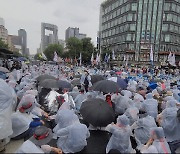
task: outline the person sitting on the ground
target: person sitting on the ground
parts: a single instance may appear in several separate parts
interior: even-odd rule
[[[142,145],[144,145],[148,140],[150,136],[150,129],[154,127],[157,127],[156,123],[153,117],[152,117],[148,115],[146,117],[139,119],[131,126],[131,129],[134,130],[134,135],[136,142],[138,146],[137,149],[140,149]]]
[[[129,119],[124,115],[117,117],[117,123],[115,124],[111,124],[107,126],[106,130],[113,134],[112,135],[107,145],[106,149],[106,153],[110,153],[108,152],[112,149],[115,149],[122,153],[131,153],[133,151],[130,139],[131,133],[132,135],[131,129],[129,125]]]
[[[152,128],[151,131],[151,136],[145,146],[141,149],[141,153],[164,153],[168,154],[166,153],[171,153],[169,146],[164,135],[164,132],[162,127],[154,127],[156,128]]]
[[[29,138],[30,137],[31,129],[30,125],[33,120],[33,116],[31,112],[35,105],[34,101],[34,97],[33,99],[32,95],[26,95],[23,99],[21,103],[21,105],[18,111],[14,113],[13,113],[11,118],[12,120],[12,125],[13,133],[10,137],[13,139],[17,140],[22,139],[24,138],[25,140]],[[43,122],[39,120],[39,123],[36,127],[43,124]]]
[[[52,139],[53,135],[51,129],[48,128],[44,126],[41,126],[36,128],[33,136],[28,140],[22,144],[20,148],[15,152],[18,153],[48,153],[53,152],[58,154],[62,154],[62,150],[54,147],[52,147],[48,145],[47,145]]]
[[[156,118],[158,114],[158,104],[157,100],[153,99],[153,95],[154,94],[150,93],[146,95],[146,100],[143,102],[142,107],[142,108],[148,115],[153,117]]]
[[[86,140],[90,135],[89,131],[86,125],[82,124],[78,121],[76,121],[76,122],[68,126],[57,131],[58,140],[57,143],[58,148],[62,149],[63,153],[75,153],[81,151],[86,145],[87,147],[87,142]]]
[[[180,146],[180,132],[179,134],[180,126],[180,121],[178,117],[180,114],[177,108],[176,107],[176,101],[171,101],[173,100],[169,101],[168,102],[166,109],[163,110],[161,114],[158,115],[157,120],[157,121],[162,128],[163,128],[167,142],[168,142],[171,149],[171,152],[174,153],[176,149]],[[169,105],[170,104],[172,105]]]

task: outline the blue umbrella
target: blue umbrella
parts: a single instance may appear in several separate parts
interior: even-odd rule
[[[28,60],[24,57],[18,57],[17,60],[20,61],[26,61]]]
[[[126,81],[125,80],[118,77],[117,79],[117,83],[120,87],[120,88],[124,90],[124,89],[128,88],[126,87],[128,86]]]

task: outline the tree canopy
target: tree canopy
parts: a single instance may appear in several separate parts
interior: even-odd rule
[[[94,46],[91,41],[91,38],[85,38],[81,40],[78,39],[74,37],[70,38],[69,38],[66,43],[67,45],[68,52],[65,54],[71,58],[79,58],[81,52],[82,56],[82,61],[85,62],[85,63],[90,61],[92,53],[94,52]]]
[[[0,37],[0,48],[3,48],[8,49],[8,47],[9,49],[8,44],[5,43],[5,41],[4,43]]]
[[[56,54],[57,52],[58,56],[62,56],[63,53],[63,49],[62,45],[58,44],[51,44],[45,49],[44,53],[48,60],[51,61],[52,61],[54,57],[54,53],[56,50]]]

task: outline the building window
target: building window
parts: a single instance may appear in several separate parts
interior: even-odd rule
[[[132,11],[136,11],[137,9],[137,3],[132,3],[131,8]]]

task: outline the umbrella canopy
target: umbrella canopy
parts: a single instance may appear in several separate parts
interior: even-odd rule
[[[94,84],[92,88],[94,91],[98,91],[106,93],[111,93],[118,92],[120,88],[118,84],[116,82],[107,80],[101,80],[103,81],[99,81]]]
[[[107,80],[113,81],[117,83],[122,90],[123,88],[123,90],[127,88],[127,84],[125,80],[120,78],[121,77],[112,77]]]
[[[61,80],[58,80],[57,83],[58,83],[58,87],[64,89],[64,88],[71,89],[72,87],[72,86],[69,82]]]
[[[81,79],[76,78],[72,80],[71,84],[75,86],[80,86],[81,85],[80,80]]]
[[[157,83],[150,83],[148,87],[154,90],[155,88],[156,90],[157,85],[158,87]]]
[[[27,61],[27,58],[23,57],[18,57],[17,60],[22,61]]]
[[[7,73],[11,72],[7,69],[8,68],[3,67],[0,67],[0,72]]]
[[[44,88],[59,88],[59,86],[57,80],[51,79],[44,79],[46,80],[42,80],[39,85]]]
[[[88,122],[94,126],[104,127],[113,122],[115,118],[115,114],[113,110],[108,104],[107,102],[106,102],[102,99],[97,98],[93,98],[91,99],[86,100],[88,101],[83,102],[80,109],[80,113],[82,114],[83,119],[87,122]]]
[[[47,74],[41,75],[35,79],[40,82],[41,81],[45,80],[46,79],[55,79],[53,80],[57,79],[53,76]]]
[[[74,78],[81,78],[82,75],[80,74],[76,75],[74,75]]]
[[[104,77],[101,75],[93,75],[92,74],[91,79],[92,84],[94,84],[99,81],[104,80]]]

